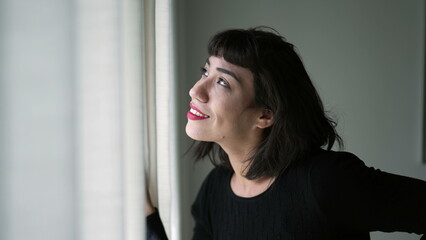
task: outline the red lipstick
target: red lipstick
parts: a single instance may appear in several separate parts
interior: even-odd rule
[[[204,120],[209,118],[209,116],[205,114],[200,110],[197,108],[191,103],[190,104],[190,108],[191,108],[187,113],[187,118],[191,120]]]

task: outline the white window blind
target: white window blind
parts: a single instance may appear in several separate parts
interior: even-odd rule
[[[179,239],[180,234],[179,205],[177,157],[177,131],[175,85],[174,40],[173,9],[173,2],[170,0],[158,0],[154,1],[148,1],[155,4],[150,5],[155,15],[155,20],[151,27],[154,34],[150,36],[146,36],[146,43],[152,46],[153,52],[149,53],[155,57],[155,64],[146,63],[147,69],[147,75],[151,80],[147,82],[146,90],[147,108],[150,114],[146,118],[149,136],[147,137],[149,148],[149,159],[148,163],[150,188],[152,198],[155,205],[159,207],[160,214],[169,239]]]
[[[76,5],[77,19],[76,30],[77,41],[76,54],[77,102],[76,106],[77,116],[77,153],[78,165],[77,169],[78,209],[78,237],[83,240],[100,239],[143,239],[144,213],[144,200],[142,150],[142,76],[141,71],[143,50],[142,46],[142,18],[141,13],[143,6],[140,1],[128,0],[79,0]]]
[[[141,0],[36,0],[28,2],[6,0],[1,2],[0,45],[1,104],[0,111],[2,117],[0,150],[1,160],[0,238],[11,240],[38,239],[137,240],[144,239],[144,194],[145,190],[144,161],[151,163],[155,173],[152,177],[161,213],[170,239],[178,239],[177,185],[175,140],[173,45],[172,9],[170,1]]]

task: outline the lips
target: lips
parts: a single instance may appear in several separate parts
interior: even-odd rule
[[[207,119],[210,117],[197,108],[191,103],[190,104],[190,109],[187,114],[187,118],[191,120],[202,120]]]

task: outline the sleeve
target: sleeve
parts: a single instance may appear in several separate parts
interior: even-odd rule
[[[149,240],[168,240],[166,233],[159,214],[158,209],[156,209],[156,211],[152,214],[146,217],[146,239]]]
[[[214,170],[206,177],[198,193],[195,201],[192,206],[191,211],[193,217],[195,221],[195,225],[193,233],[193,240],[206,240],[213,239],[211,228],[210,219],[210,215],[209,206],[211,197],[209,196],[212,194],[211,189],[211,180]]]
[[[377,169],[367,167],[364,163],[351,153],[339,153],[337,157],[333,157],[325,160],[321,159],[314,164],[311,170],[312,181],[317,181],[313,188],[314,193],[334,226],[344,232],[380,231],[387,232],[399,231],[420,234],[426,234],[426,182],[421,180],[384,172]]]

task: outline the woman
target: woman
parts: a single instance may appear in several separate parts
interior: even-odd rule
[[[294,240],[305,239],[369,239],[369,231],[401,231],[426,234],[426,182],[415,179],[382,172],[365,166],[363,162],[351,153],[330,151],[336,142],[341,146],[341,139],[335,130],[335,123],[326,116],[322,103],[300,59],[289,42],[269,29],[263,28],[244,29],[222,31],[211,39],[208,46],[209,57],[202,69],[201,78],[190,91],[191,100],[186,133],[198,143],[195,147],[195,155],[197,159],[208,156],[215,166],[205,180],[192,207],[192,213],[196,223],[193,239],[290,239]],[[166,238],[158,214],[148,200],[148,233],[154,239]]]

